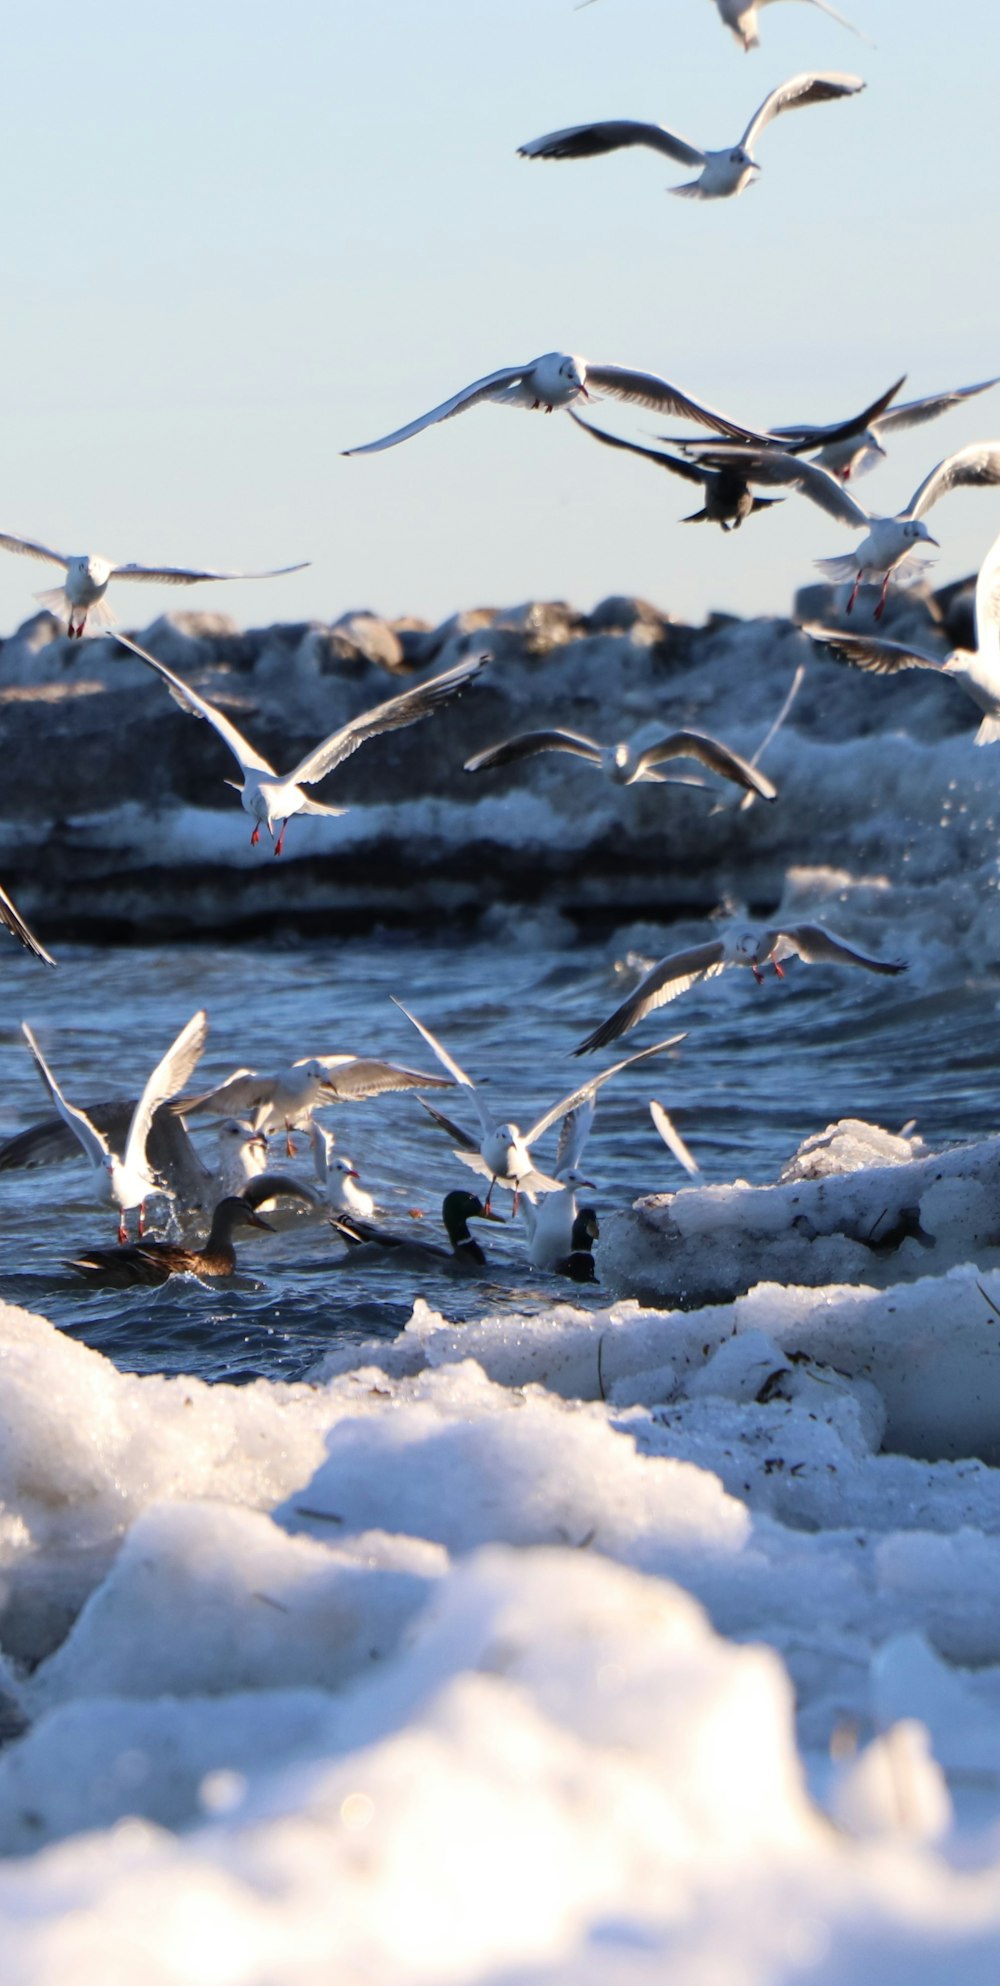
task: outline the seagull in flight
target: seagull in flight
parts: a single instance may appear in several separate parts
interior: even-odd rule
[[[856,966],[878,974],[895,976],[907,969],[904,963],[877,960],[855,950],[817,924],[797,923],[763,929],[736,928],[718,938],[670,955],[654,965],[627,999],[572,1052],[576,1055],[586,1054],[621,1037],[649,1013],[670,1002],[695,985],[737,965],[749,968],[760,985],[765,964],[770,961],[779,977],[784,977],[781,961],[795,955],[810,963],[833,963]]]
[[[1000,535],[989,549],[978,574],[975,596],[976,649],[972,651],[955,649],[944,659],[914,645],[849,633],[815,624],[804,624],[802,631],[814,641],[829,648],[838,658],[873,674],[890,675],[913,669],[929,670],[957,683],[983,715],[973,743],[982,746],[1000,741]]]
[[[643,747],[626,741],[604,746],[584,734],[558,729],[519,734],[468,759],[464,769],[468,774],[489,770],[552,751],[573,755],[600,769],[614,784],[627,785],[643,782],[669,783],[657,767],[673,758],[691,758],[728,781],[769,801],[777,799],[777,790],[769,779],[727,746],[704,734],[685,730],[670,733]]]
[[[67,555],[32,540],[0,533],[0,548],[63,567],[66,576],[62,585],[34,596],[66,625],[69,638],[82,638],[89,620],[92,631],[109,629],[116,619],[104,596],[112,579],[171,585],[189,585],[205,581],[227,581],[275,578],[306,569],[309,561],[263,572],[239,572],[204,569],[145,566],[136,563],[116,564],[113,560],[94,554]]]
[[[746,52],[759,46],[758,21],[759,8],[769,4],[773,4],[773,0],[714,0],[723,24],[728,28]],[[858,28],[830,5],[828,0],[807,0],[813,5],[866,42],[870,39]]]
[[[736,143],[717,150],[701,149],[659,124],[618,119],[570,127],[532,140],[519,148],[519,157],[555,160],[588,158],[632,147],[650,148],[685,166],[699,169],[699,178],[668,190],[680,196],[702,200],[729,198],[739,195],[761,169],[753,154],[754,145],[770,122],[790,110],[855,95],[865,88],[863,79],[848,74],[809,72],[795,76],[771,91],[759,107]]]
[[[594,365],[575,355],[549,353],[523,366],[505,368],[481,378],[419,418],[373,442],[343,451],[347,456],[378,452],[407,440],[428,427],[485,402],[549,412],[603,394],[696,423],[737,440],[758,442],[765,438],[694,399],[658,376],[616,366]]]
[[[206,720],[229,748],[242,774],[242,781],[226,781],[240,793],[242,806],[254,822],[250,845],[256,846],[265,826],[273,842],[276,823],[282,823],[273,851],[280,857],[289,820],[297,813],[334,818],[346,810],[313,801],[303,789],[320,781],[370,739],[415,723],[449,700],[466,686],[492,658],[486,652],[467,657],[455,667],[360,714],[314,748],[286,775],[281,775],[244,737],[228,718],[161,662],[130,639],[116,632],[114,639],[163,678],[175,702],[189,715]]]
[[[91,1168],[98,1198],[119,1208],[118,1243],[127,1242],[125,1215],[132,1208],[139,1208],[139,1235],[143,1232],[145,1199],[158,1192],[175,1198],[171,1185],[156,1178],[147,1157],[147,1142],[156,1111],[185,1085],[203,1051],[209,1026],[206,1013],[199,1010],[185,1026],[152,1073],[133,1112],[122,1157],[116,1156],[105,1136],[86,1113],[67,1101],[27,1022],[22,1023],[22,1033],[55,1109],[77,1142]]]
[[[771,431],[781,444],[796,453],[810,453],[817,464],[845,482],[871,470],[888,453],[882,443],[885,437],[928,423],[969,399],[997,385],[1000,381],[995,378],[972,385],[941,392],[896,405],[888,405],[905,381],[900,380],[884,399],[852,422],[840,424],[835,428],[806,425],[776,428]]]
[[[210,1091],[177,1100],[172,1108],[183,1118],[195,1113],[247,1121],[264,1137],[284,1131],[289,1156],[295,1155],[290,1136],[295,1129],[311,1129],[314,1111],[334,1103],[362,1101],[388,1092],[451,1087],[448,1079],[375,1058],[340,1054],[305,1058],[272,1073],[240,1069]]]

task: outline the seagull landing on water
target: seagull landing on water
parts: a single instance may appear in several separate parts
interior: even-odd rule
[[[896,976],[907,969],[905,963],[878,960],[856,951],[819,925],[804,923],[773,927],[765,930],[735,927],[721,937],[669,956],[655,964],[630,996],[572,1052],[576,1055],[586,1054],[619,1038],[650,1013],[697,984],[737,965],[749,968],[758,984],[764,980],[763,966],[770,961],[779,977],[784,977],[781,961],[795,955],[810,963],[834,963],[861,967],[873,973]]]
[[[228,747],[243,774],[242,781],[226,781],[240,793],[242,806],[255,822],[250,845],[257,846],[264,827],[274,842],[276,824],[282,823],[273,851],[280,857],[289,820],[297,813],[334,818],[346,810],[312,800],[302,788],[319,782],[370,739],[415,723],[459,693],[492,658],[486,653],[475,654],[445,672],[357,716],[321,743],[283,778],[216,707],[198,695],[192,687],[130,639],[116,632],[114,639],[163,678],[175,702],[189,715],[206,720]]]
[[[973,741],[978,747],[1000,741],[1000,535],[985,557],[977,579],[975,602],[976,650],[954,650],[945,659],[913,646],[810,624],[803,625],[803,632],[843,660],[872,674],[889,675],[912,669],[929,670],[956,682],[984,715]]]
[[[699,178],[668,190],[678,195],[703,200],[728,198],[740,195],[760,169],[752,148],[769,123],[789,110],[852,96],[866,88],[863,79],[851,75],[807,72],[787,81],[768,94],[735,144],[715,151],[699,148],[659,124],[617,119],[567,128],[531,141],[519,148],[519,157],[555,160],[588,158],[632,147],[650,148],[681,164],[701,169]]]
[[[761,441],[764,437],[697,401],[658,376],[615,366],[593,365],[575,355],[551,353],[522,366],[503,369],[478,380],[408,425],[368,444],[343,451],[347,456],[381,451],[405,441],[430,426],[486,401],[548,413],[603,394],[689,420],[737,440]]]
[[[484,751],[465,762],[466,773],[478,773],[552,751],[577,756],[602,771],[614,784],[626,786],[641,782],[672,783],[656,768],[674,758],[691,758],[728,781],[770,802],[778,797],[773,783],[727,746],[706,735],[686,730],[668,734],[644,746],[625,741],[605,746],[583,734],[555,729],[517,735]]]
[[[257,580],[282,576],[306,569],[309,561],[263,572],[243,572],[144,566],[134,563],[119,565],[107,558],[94,554],[66,555],[33,541],[7,534],[0,534],[0,548],[64,567],[66,575],[63,585],[34,596],[59,619],[67,623],[68,638],[82,638],[89,620],[92,631],[102,631],[113,626],[115,617],[104,596],[112,579],[170,585],[189,585],[205,581]]]
[[[759,8],[769,4],[773,4],[773,0],[713,0],[722,20],[746,52],[759,46],[758,21]],[[814,6],[867,42],[869,38],[858,28],[830,5],[828,0],[807,0]]]
[[[866,510],[837,479],[815,465],[773,448],[755,450],[732,444],[692,445],[698,459],[714,467],[735,459],[752,482],[794,488],[847,527],[867,533],[855,553],[814,562],[826,577],[834,581],[855,581],[846,608],[851,612],[863,581],[882,581],[880,597],[873,614],[877,621],[883,615],[890,578],[921,567],[920,545],[940,546],[923,521],[930,508],[955,488],[996,486],[1000,481],[1000,441],[976,442],[940,462],[923,480],[908,503],[896,516],[880,516]]]

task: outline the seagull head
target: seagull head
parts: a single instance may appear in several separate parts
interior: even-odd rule
[[[586,367],[584,360],[570,354],[563,359],[558,369],[560,379],[564,380],[568,386],[575,389],[577,393],[586,399],[591,398],[585,383]]]
[[[922,519],[908,519],[903,526],[903,535],[912,542],[926,542],[940,548],[939,541],[932,536]]]
[[[738,145],[729,153],[729,163],[737,168],[747,169],[759,172],[761,168],[757,161],[752,157],[745,147]]]
[[[341,1157],[334,1161],[332,1169],[338,1172],[345,1178],[358,1180],[360,1175],[350,1159],[346,1157]]]

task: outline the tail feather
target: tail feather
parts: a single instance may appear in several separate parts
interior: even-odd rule
[[[975,735],[974,742],[976,746],[984,746],[996,742],[1000,742],[1000,712],[984,717]]]
[[[69,615],[69,606],[63,586],[37,592],[34,597],[40,604],[48,609],[58,620],[64,624],[68,623]]]
[[[685,522],[704,521],[708,518],[707,508],[703,508],[686,516],[681,521]]]
[[[848,554],[814,561],[817,568],[828,578],[833,581],[853,580],[859,571],[856,555]]]
[[[705,191],[700,179],[667,189],[671,194],[681,197],[698,200],[714,197]]]

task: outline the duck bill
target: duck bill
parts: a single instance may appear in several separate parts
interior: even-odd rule
[[[246,1219],[248,1224],[266,1231],[272,1232],[276,1231],[272,1223],[265,1219],[259,1213],[252,1209],[248,1209]]]
[[[488,1220],[495,1223],[503,1224],[507,1224],[505,1218],[497,1213],[491,1208],[482,1207],[480,1211],[474,1215],[470,1215],[469,1218]]]

